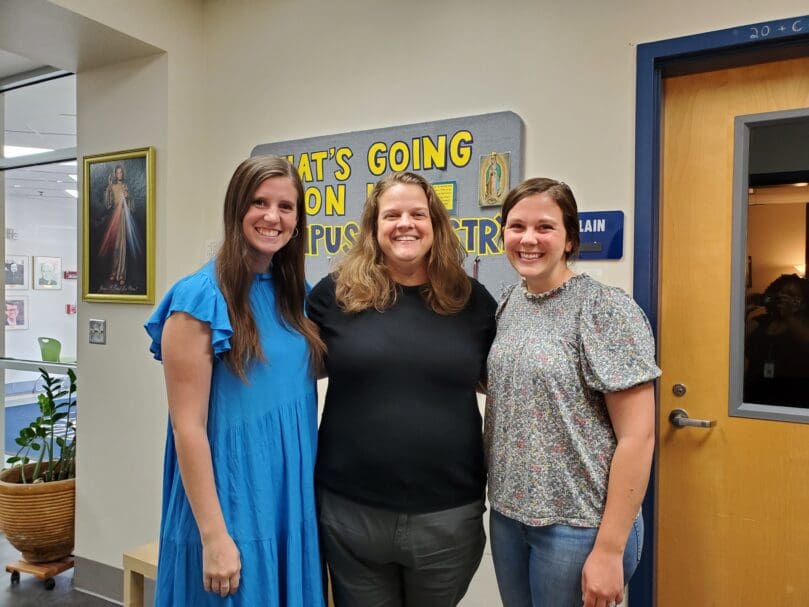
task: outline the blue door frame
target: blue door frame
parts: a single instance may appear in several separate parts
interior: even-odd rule
[[[639,45],[637,50],[636,95],[635,188],[634,297],[647,315],[653,328],[657,328],[659,205],[660,137],[662,82],[664,76],[700,72],[794,57],[809,55],[809,16],[771,21]],[[643,513],[646,525],[644,556],[630,585],[631,607],[652,607],[654,603],[654,537],[655,533],[654,500],[656,481],[654,470],[643,506]]]

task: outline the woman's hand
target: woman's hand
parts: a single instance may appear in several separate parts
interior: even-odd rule
[[[582,569],[582,594],[584,607],[610,607],[622,602],[624,597],[623,555],[619,553],[610,553],[596,547],[589,555]]]
[[[204,587],[206,591],[218,594],[223,597],[237,592],[240,582],[240,574],[241,566],[239,550],[228,533],[222,533],[203,540],[202,563]]]

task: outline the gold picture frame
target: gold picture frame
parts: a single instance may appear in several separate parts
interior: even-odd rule
[[[93,302],[153,304],[155,295],[155,151],[153,147],[83,157],[83,212],[82,301]]]

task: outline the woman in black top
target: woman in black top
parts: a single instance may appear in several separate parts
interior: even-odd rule
[[[392,606],[445,607],[458,605],[480,561],[485,542],[482,520],[485,481],[480,416],[474,389],[484,374],[486,357],[495,332],[495,302],[483,286],[466,275],[461,264],[465,254],[451,227],[446,211],[428,181],[413,173],[393,173],[376,184],[364,208],[358,241],[331,276],[324,278],[309,294],[309,311],[329,349],[326,361],[329,384],[319,438],[316,483],[319,497],[322,549],[330,568],[336,607]]]

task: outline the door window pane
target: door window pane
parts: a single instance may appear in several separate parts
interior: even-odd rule
[[[748,403],[794,407],[809,408],[809,283],[805,278],[807,255],[807,229],[809,196],[809,118],[799,122],[753,127],[750,134],[750,161],[747,218],[747,264],[746,279],[743,402]]]

